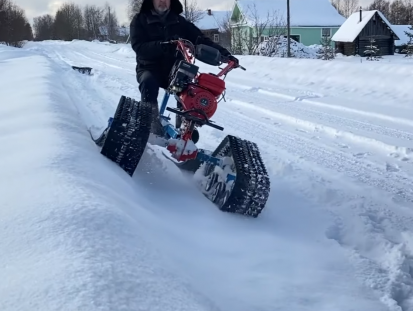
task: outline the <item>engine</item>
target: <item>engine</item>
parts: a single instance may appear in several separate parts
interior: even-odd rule
[[[184,91],[180,95],[181,102],[185,111],[194,109],[201,110],[205,113],[208,119],[209,119],[213,116],[217,109],[217,100],[215,96],[208,90],[202,88],[196,85],[191,85]],[[204,119],[204,116],[196,112],[192,112],[191,115],[195,116],[201,119]]]
[[[185,111],[194,109],[203,111],[209,120],[213,116],[217,109],[217,98],[225,91],[225,81],[213,74],[208,74],[202,73],[197,76],[199,67],[181,60],[177,62],[171,72],[171,80],[169,89],[177,95],[178,95],[184,110]],[[204,115],[192,111],[191,115],[199,118],[204,119]]]

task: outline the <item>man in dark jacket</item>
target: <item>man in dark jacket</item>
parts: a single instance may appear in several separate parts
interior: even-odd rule
[[[171,70],[177,58],[175,45],[160,45],[161,42],[177,38],[184,38],[194,43],[209,45],[219,50],[221,54],[237,62],[239,61],[231,55],[229,51],[214,42],[207,37],[193,24],[180,15],[183,11],[183,7],[179,0],[144,0],[139,13],[134,16],[130,26],[130,35],[132,47],[136,54],[136,59],[137,63],[136,70],[137,78],[141,95],[141,100],[154,103],[153,108],[154,122],[152,131],[161,136],[163,131],[159,121],[159,110],[157,100],[160,87],[165,89],[168,85],[168,78]]]

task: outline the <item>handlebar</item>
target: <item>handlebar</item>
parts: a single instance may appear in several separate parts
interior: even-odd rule
[[[162,41],[160,43],[161,45],[174,44],[175,44],[182,40],[183,39],[172,39],[174,40]],[[225,56],[221,56],[222,62],[225,63],[229,63],[230,61],[230,59],[229,58]],[[238,63],[232,68],[239,68],[245,71],[246,71],[246,68],[242,66]]]
[[[222,60],[225,63],[233,62],[235,65],[234,64],[233,68],[239,68],[245,71],[246,71],[246,68],[240,65],[239,63],[237,64],[233,61],[231,61],[228,57],[224,57],[223,55]]]
[[[168,41],[164,41],[160,42],[161,45],[170,44],[176,43],[180,40],[170,40]]]

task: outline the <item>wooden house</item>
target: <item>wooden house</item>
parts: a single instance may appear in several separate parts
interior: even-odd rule
[[[363,11],[361,8],[360,11],[352,14],[332,37],[332,41],[335,42],[336,52],[347,56],[356,55],[365,56],[365,52],[370,44],[370,39],[372,38],[376,41],[373,43],[380,51],[380,55],[394,55],[395,40],[400,40],[392,26],[383,14],[379,10]]]
[[[229,17],[230,11],[213,11],[209,8],[204,15],[199,20],[195,22],[195,25],[208,37],[214,42],[224,47],[229,48],[231,42],[230,33],[226,32],[223,26],[227,19],[229,22]]]

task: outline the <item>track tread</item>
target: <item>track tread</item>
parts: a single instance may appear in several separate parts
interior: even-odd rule
[[[106,138],[105,142],[102,147],[101,154],[116,163],[127,173],[132,176],[144,152],[150,133],[152,108],[150,103],[138,102],[131,98],[122,96]]]
[[[258,146],[254,143],[231,135],[228,135],[215,150],[212,155],[216,157],[225,157],[230,156],[233,158],[236,170],[236,177],[232,191],[228,199],[220,209],[224,211],[241,214],[254,217],[258,217],[264,208],[268,199],[270,191],[270,181],[267,170],[262,159]],[[205,172],[208,176],[211,172],[211,168],[207,166]]]

